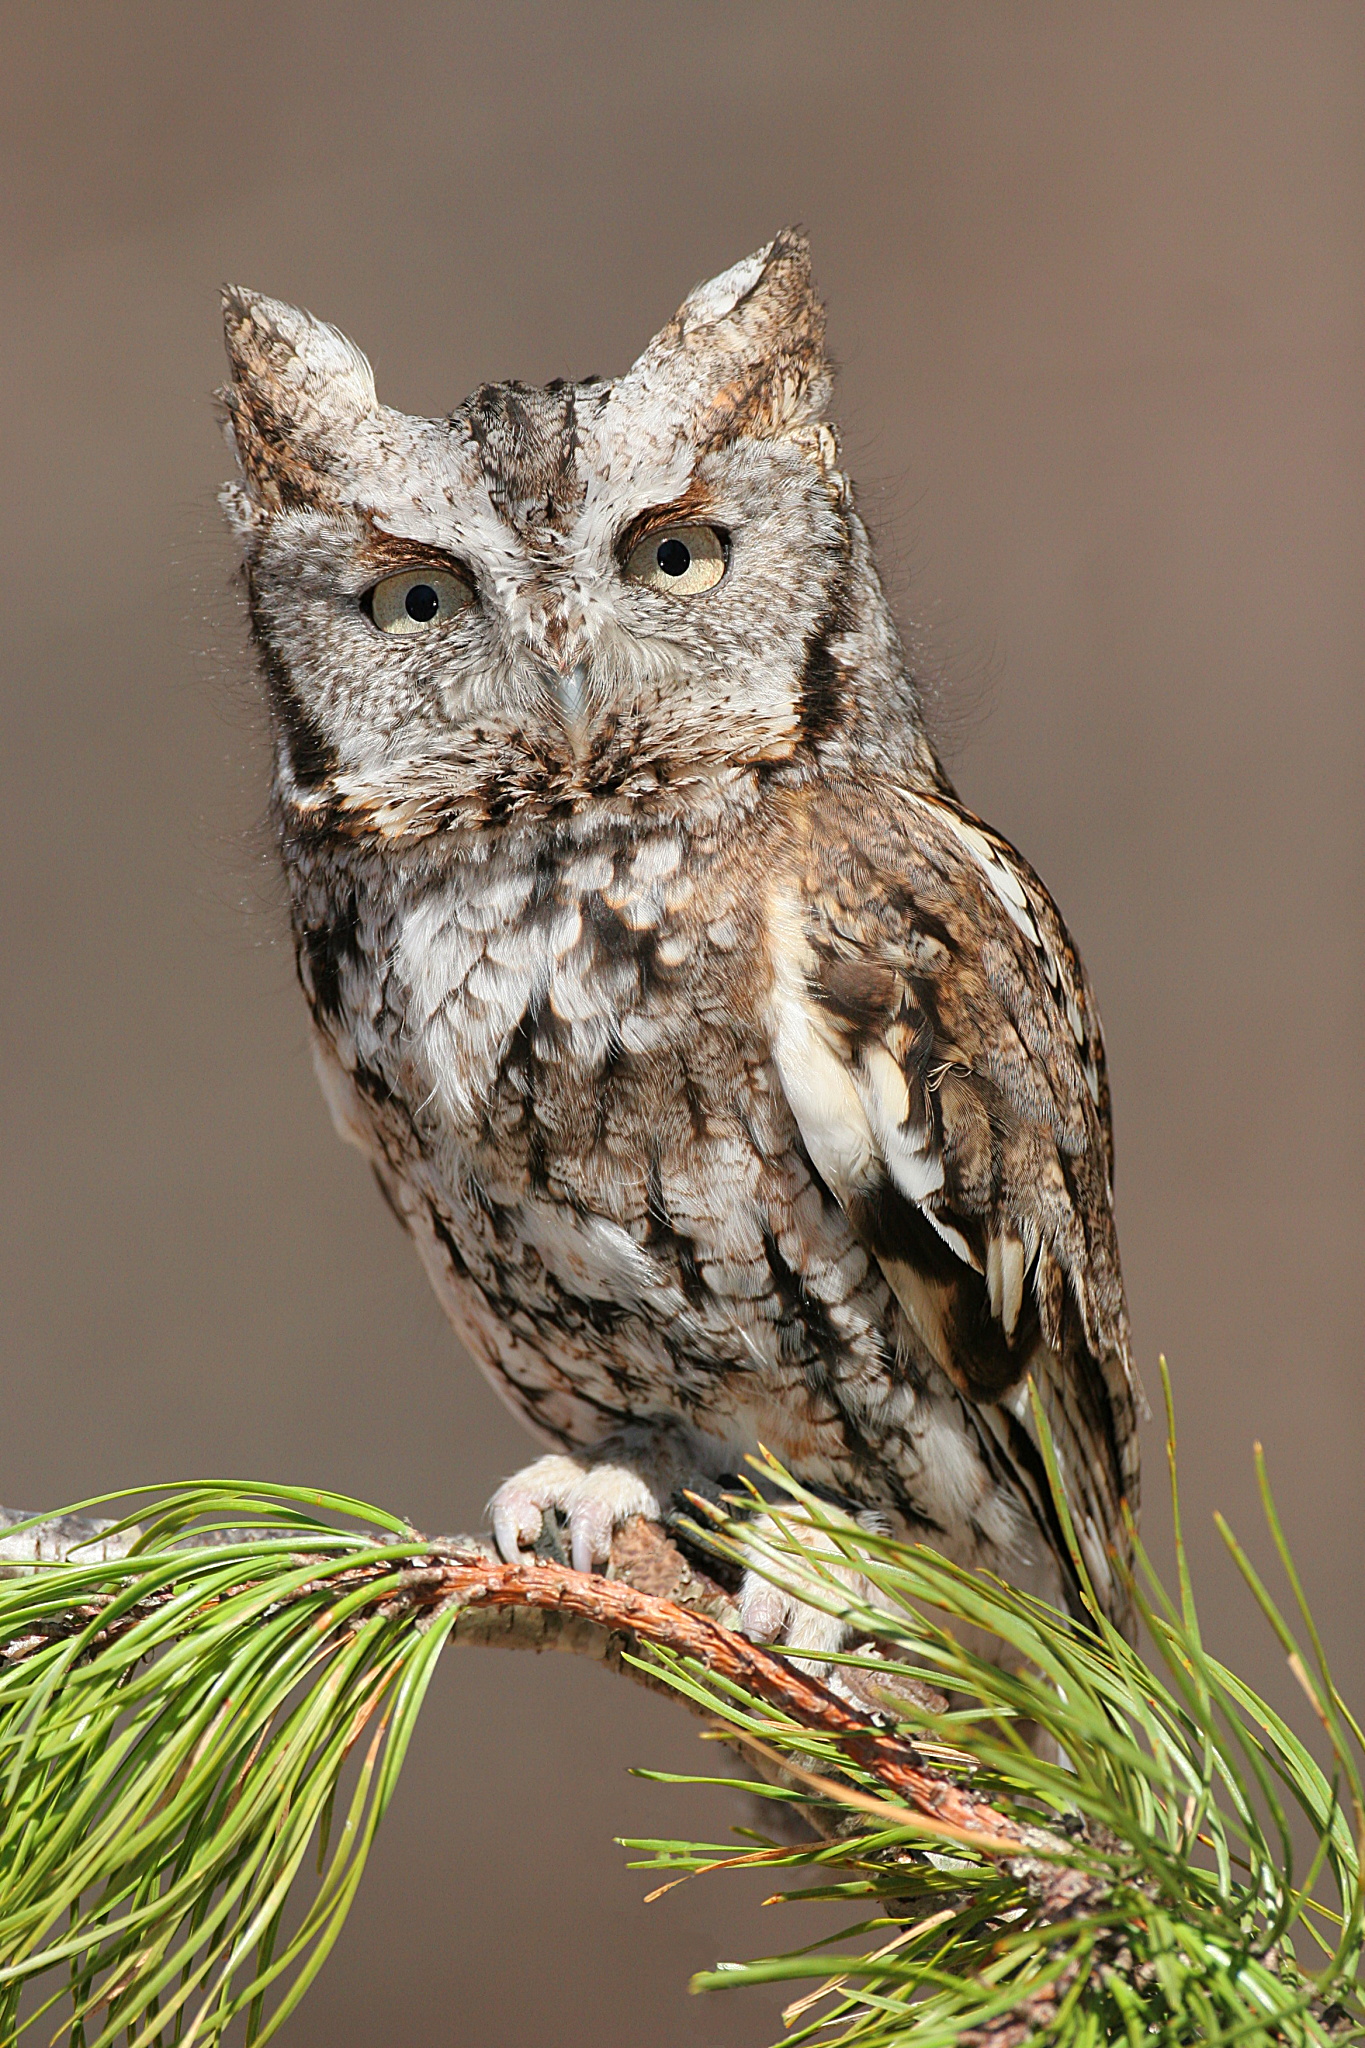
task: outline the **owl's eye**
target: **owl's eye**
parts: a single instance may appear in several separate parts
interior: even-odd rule
[[[650,533],[634,547],[624,567],[627,578],[669,595],[685,597],[703,593],[719,583],[727,571],[729,550],[726,537],[714,528],[703,526],[682,526]]]
[[[448,619],[473,601],[472,588],[460,577],[444,570],[424,567],[399,572],[383,579],[366,594],[361,603],[377,627],[389,634],[420,635]]]

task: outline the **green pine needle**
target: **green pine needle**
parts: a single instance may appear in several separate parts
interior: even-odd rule
[[[1330,1776],[1290,1725],[1203,1647],[1175,1497],[1179,1601],[1171,1601],[1139,1544],[1133,1590],[1156,1655],[1147,1664],[1099,1614],[1085,1627],[985,1575],[967,1573],[931,1551],[853,1529],[765,1460],[766,1491],[786,1496],[761,1539],[737,1520],[711,1532],[716,1547],[882,1644],[883,1656],[838,1659],[951,1696],[949,1712],[898,1706],[898,1719],[926,1755],[970,1758],[972,1790],[1010,1820],[1045,1832],[1036,1863],[955,1846],[945,1855],[919,1823],[879,1824],[867,1812],[869,1796],[891,1805],[878,1780],[778,1710],[736,1697],[697,1666],[653,1652],[649,1660],[742,1751],[790,1761],[785,1801],[807,1806],[817,1839],[808,1846],[727,1855],[707,1845],[633,1841],[643,1868],[685,1874],[749,1863],[809,1869],[819,1881],[781,1900],[845,1900],[871,1918],[813,1946],[700,1974],[694,1989],[823,1980],[787,2007],[784,2042],[923,2048],[979,2043],[1322,2043],[1365,2038],[1361,1983],[1365,1825],[1361,1729],[1338,1695],[1261,1472],[1269,1531],[1302,1619],[1305,1650],[1223,1524],[1230,1551],[1283,1648],[1331,1751]],[[1018,1667],[1005,1671],[959,1644],[951,1625],[966,1620],[1010,1649]],[[1060,1917],[1040,1874],[1074,1871],[1073,1902]],[[1045,1452],[1064,1526],[1070,1531],[1044,1426]],[[1314,1844],[1305,1869],[1296,1873],[1295,1838]],[[1052,1739],[1032,1747],[1020,1738],[1024,1723]],[[876,1596],[849,1590],[851,1564]]]
[[[244,2013],[246,2041],[264,2043],[298,2003],[340,1932],[454,1612],[426,1625],[402,1605],[405,1578],[424,1551],[400,1523],[358,1503],[310,1491],[202,1484],[159,1501],[134,1553],[112,1562],[27,1567],[0,1586],[0,2042],[11,2043],[52,2005],[24,1996],[27,1987],[60,1974],[72,2045],[214,2043]],[[169,1548],[192,1529],[226,1538],[210,1547]]]
[[[792,1983],[785,2041],[932,2048],[968,2043],[1339,2043],[1365,2037],[1359,1978],[1364,1930],[1365,1758],[1360,1726],[1339,1696],[1261,1474],[1271,1538],[1291,1593],[1290,1623],[1226,1527],[1227,1546],[1295,1673],[1325,1768],[1301,1736],[1203,1646],[1176,1508],[1178,1594],[1169,1597],[1139,1547],[1133,1589],[1154,1650],[1147,1663],[1098,1615],[1085,1627],[992,1579],[843,1523],[769,1462],[764,1482],[786,1499],[763,1526],[725,1521],[706,1536],[883,1646],[839,1660],[950,1695],[947,1709],[895,1707],[919,1750],[1030,1835],[1027,1851],[1008,1855],[941,1840],[831,1737],[685,1659],[648,1647],[637,1660],[707,1714],[726,1740],[787,1773],[764,1797],[818,1824],[810,1844],[771,1842],[744,1828],[732,1844],[631,1843],[673,1881],[715,1868],[764,1867],[790,1900],[843,1904],[853,1920],[837,1937],[703,1975],[697,1988]],[[25,1565],[0,1578],[0,2048],[26,2032],[78,2048],[220,2042],[235,2020],[246,2043],[265,2043],[296,2007],[341,1931],[455,1611],[415,1598],[431,1547],[400,1522],[360,1503],[313,1491],[209,1483],[117,1501],[140,1540],[123,1558]],[[961,1647],[951,1625],[967,1621],[1010,1648],[1008,1671]],[[849,1591],[850,1565],[872,1590]]]

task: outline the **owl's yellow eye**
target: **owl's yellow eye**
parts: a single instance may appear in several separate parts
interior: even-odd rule
[[[393,574],[375,585],[361,601],[375,624],[388,634],[411,635],[424,633],[444,622],[471,602],[474,594],[468,583],[455,574],[435,568],[422,567]]]
[[[722,580],[728,565],[728,547],[725,537],[715,529],[704,526],[680,526],[650,533],[633,548],[624,570],[629,579],[674,596],[688,597],[710,590]]]

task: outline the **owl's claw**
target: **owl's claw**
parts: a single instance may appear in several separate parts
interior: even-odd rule
[[[570,1561],[573,1571],[591,1573],[598,1563],[608,1562],[615,1522],[611,1509],[606,1503],[591,1499],[570,1514]]]
[[[533,1548],[542,1532],[546,1512],[562,1510],[574,1485],[582,1479],[585,1468],[576,1460],[556,1453],[540,1459],[502,1483],[493,1495],[487,1509],[496,1548],[506,1562],[517,1562],[523,1551]]]
[[[610,1560],[612,1537],[619,1526],[637,1516],[656,1522],[663,1517],[659,1499],[655,1491],[635,1468],[608,1462],[588,1464],[561,1454],[549,1454],[504,1482],[496,1491],[488,1507],[496,1547],[503,1558],[512,1563],[537,1542],[547,1512],[558,1512],[566,1524],[570,1560],[573,1570],[588,1573]]]

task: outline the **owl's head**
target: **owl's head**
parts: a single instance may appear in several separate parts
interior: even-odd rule
[[[398,841],[528,823],[675,809],[755,790],[765,776],[812,774],[829,755],[881,747],[907,766],[923,752],[917,708],[825,413],[831,381],[805,238],[789,231],[692,294],[621,379],[484,386],[445,419],[414,418],[378,404],[368,361],[342,334],[304,312],[237,288],[224,294],[231,381],[223,397],[242,473],[223,500],[245,546],[248,587],[278,735],[277,797],[288,809],[358,837]]]

